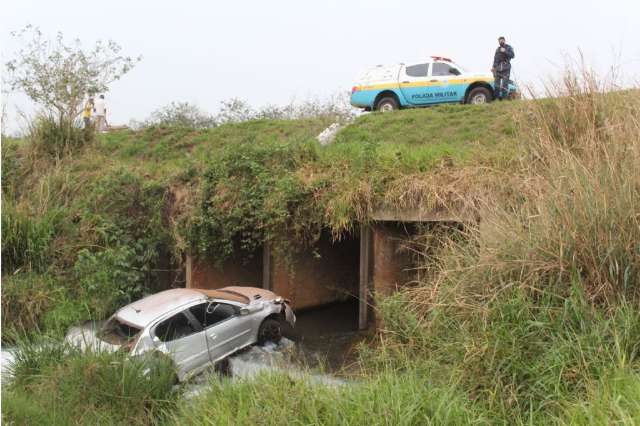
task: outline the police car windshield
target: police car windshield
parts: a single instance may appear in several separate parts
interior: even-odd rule
[[[468,72],[466,67],[464,67],[458,64],[451,64],[455,67],[460,71],[463,73],[467,73]]]
[[[467,71],[466,67],[464,67],[456,63],[450,62],[447,63],[452,67],[455,68],[461,72],[462,73],[466,73]]]

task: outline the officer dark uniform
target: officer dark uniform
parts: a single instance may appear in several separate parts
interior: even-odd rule
[[[510,62],[515,56],[512,46],[506,44],[504,36],[498,39],[500,45],[496,50],[492,70],[494,77],[494,81],[495,91],[494,96],[498,99],[504,99],[508,94],[508,88],[511,66]]]

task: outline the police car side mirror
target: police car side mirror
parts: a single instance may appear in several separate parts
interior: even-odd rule
[[[241,308],[239,312],[241,316],[243,316],[248,315],[250,311],[249,310],[248,308]]]
[[[460,71],[454,68],[450,68],[450,74],[455,75],[457,76],[461,74]]]

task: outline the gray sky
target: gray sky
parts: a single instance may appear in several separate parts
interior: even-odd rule
[[[131,119],[143,120],[155,109],[172,101],[189,101],[212,113],[217,111],[221,100],[238,97],[257,107],[269,103],[282,104],[315,96],[325,97],[350,88],[357,74],[371,65],[418,60],[429,55],[449,56],[468,69],[488,72],[499,34],[514,46],[513,76],[521,83],[536,84],[545,76],[558,75],[568,53],[575,57],[580,48],[590,65],[605,73],[614,62],[621,67],[626,84],[640,81],[640,0],[603,0],[480,2],[468,0],[448,1],[353,1],[253,0],[215,1],[111,0],[100,2],[60,0],[3,0],[0,20],[3,63],[17,48],[7,33],[31,23],[52,37],[61,30],[68,39],[79,38],[87,48],[97,39],[113,39],[121,45],[125,54],[143,55],[143,59],[134,70],[113,85],[106,97],[112,124],[125,124]],[[10,112],[16,105],[28,112],[34,110],[22,96],[11,93],[8,98]],[[17,128],[10,113],[9,130]]]

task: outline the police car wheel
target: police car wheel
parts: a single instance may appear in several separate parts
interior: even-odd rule
[[[387,97],[383,98],[378,102],[375,109],[381,112],[388,112],[393,111],[399,109],[398,103],[397,102],[394,98],[390,97]]]
[[[470,92],[467,99],[467,103],[472,104],[484,104],[490,102],[492,99],[491,92],[487,89],[483,87],[477,87]]]

